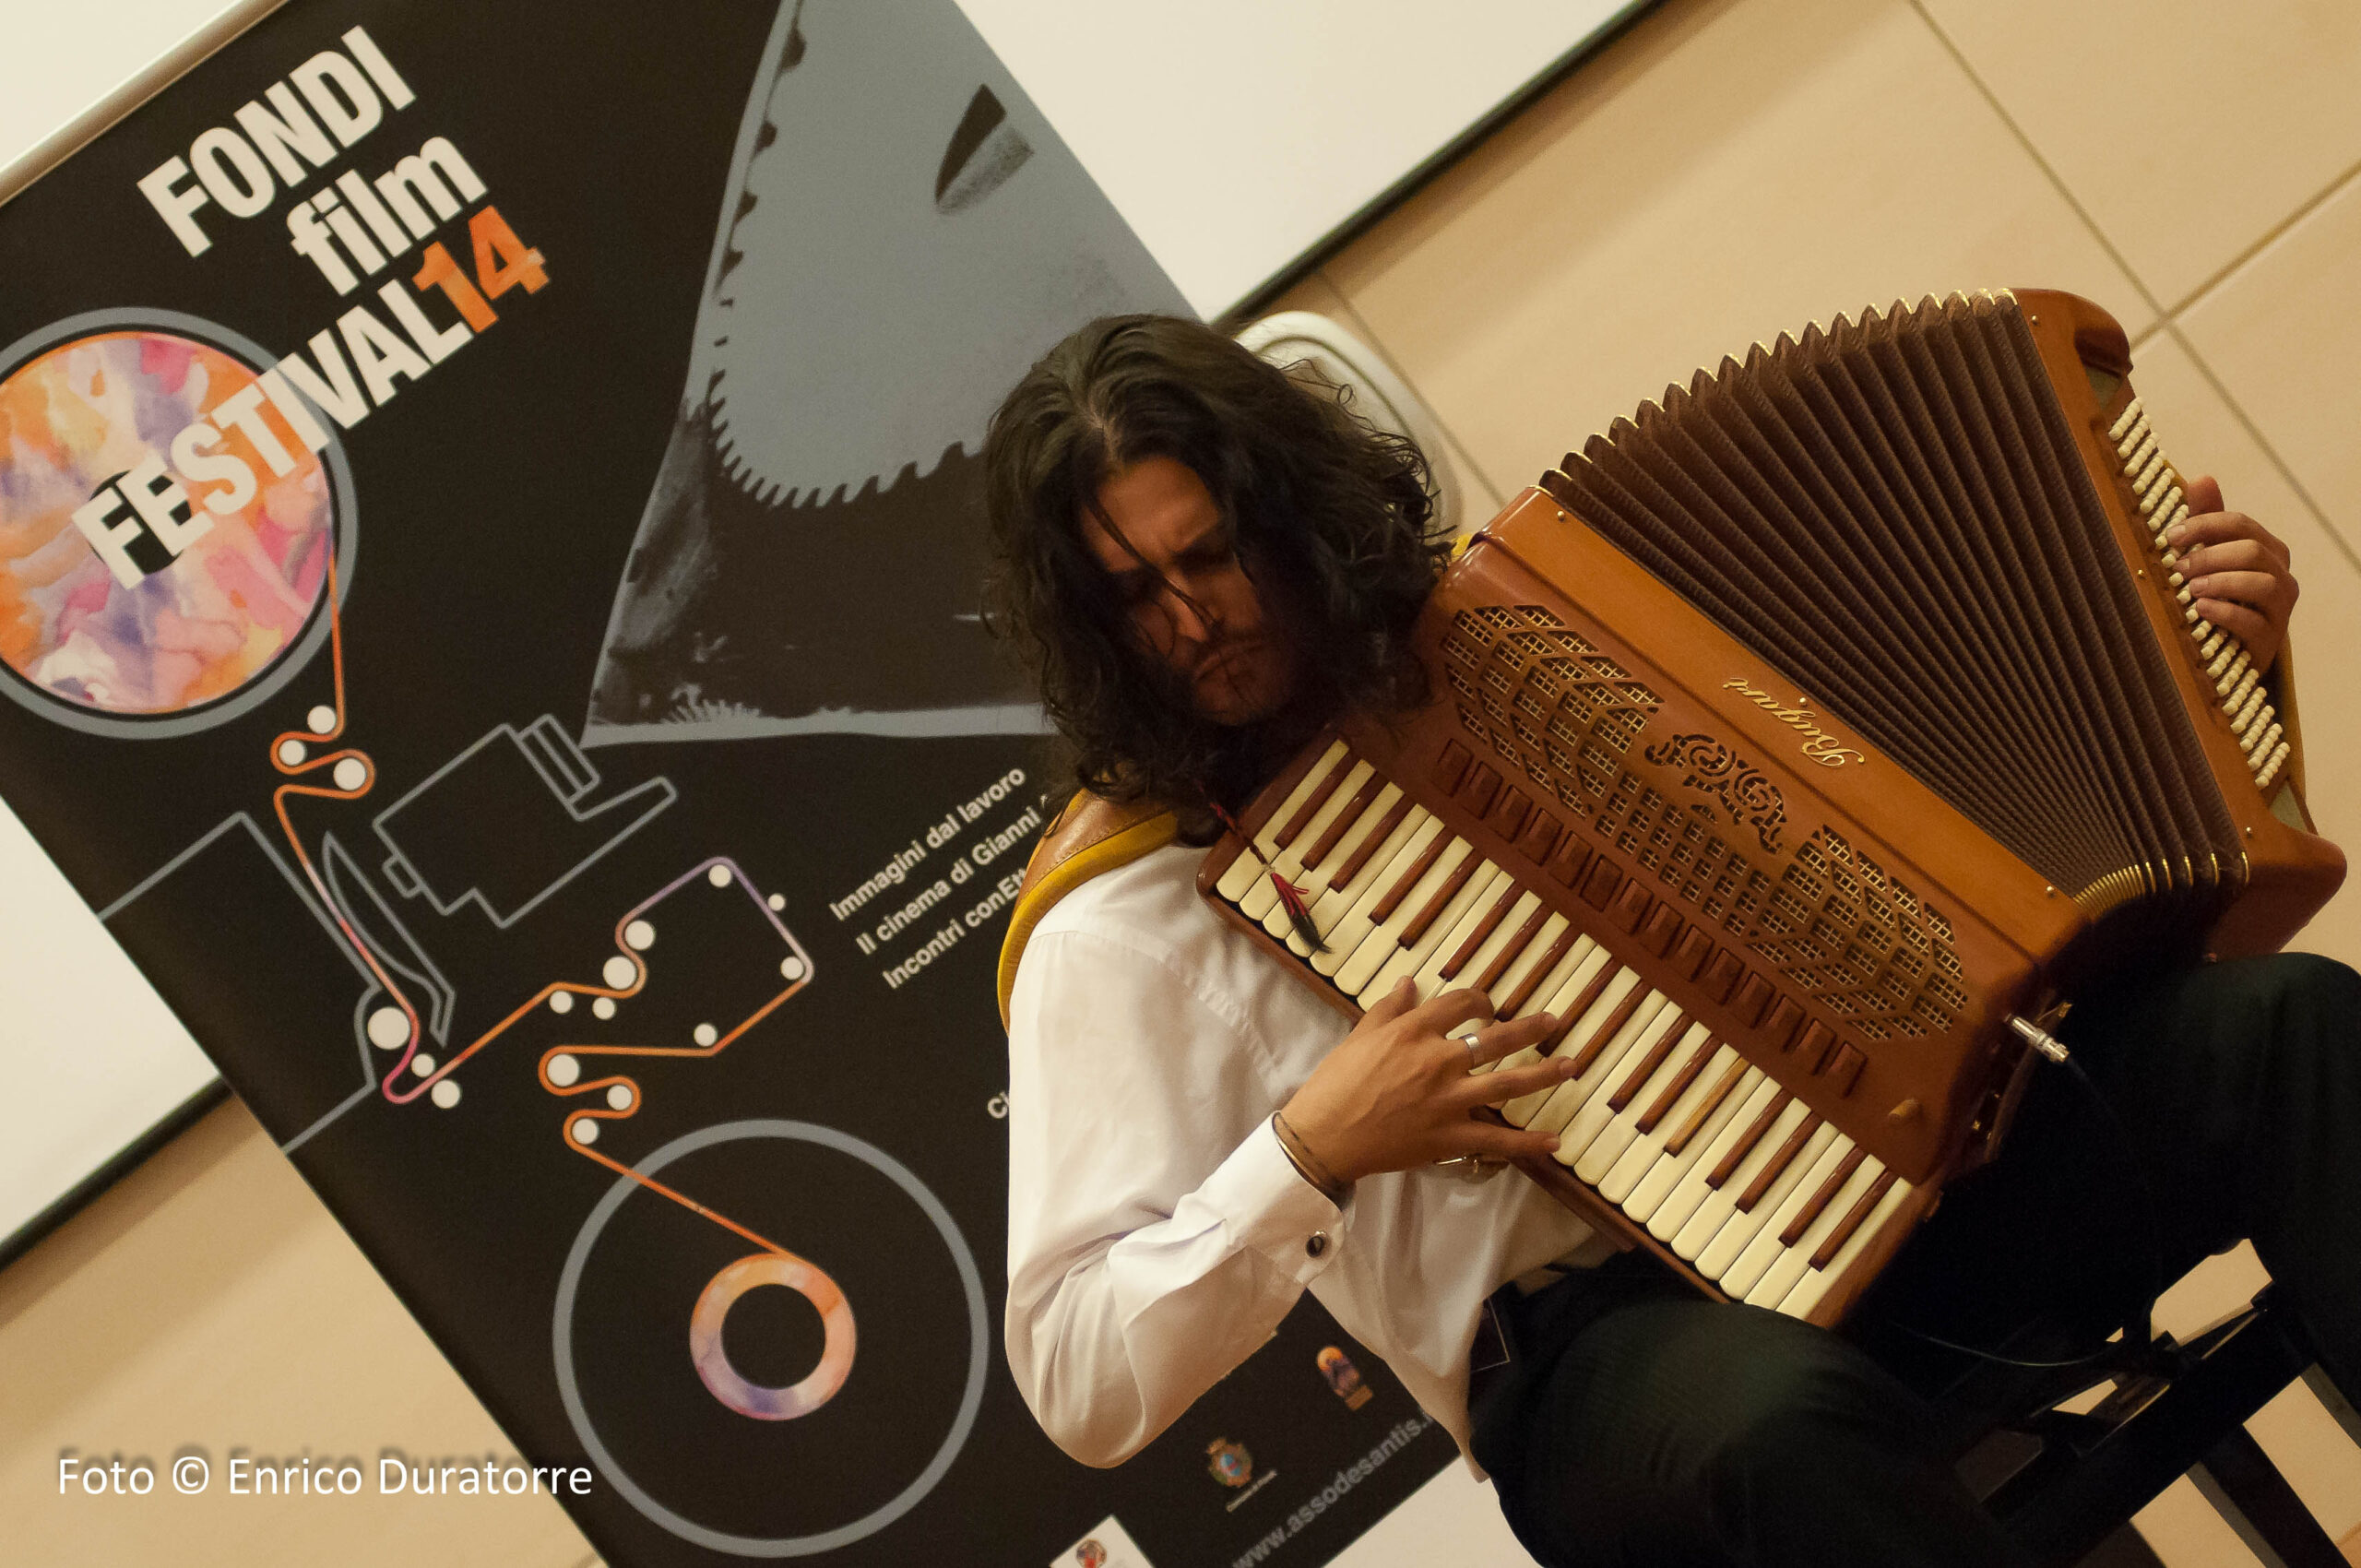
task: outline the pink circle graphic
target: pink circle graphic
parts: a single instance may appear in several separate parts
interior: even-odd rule
[[[216,703],[256,681],[296,645],[324,598],[336,516],[330,474],[249,365],[219,347],[170,331],[127,328],[77,337],[37,354],[0,381],[0,662],[51,699],[97,714],[134,719],[175,714]]]
[[[693,1313],[689,1346],[698,1375],[711,1393],[726,1406],[757,1420],[794,1420],[821,1408],[841,1388],[851,1370],[856,1349],[856,1330],[851,1308],[834,1280],[813,1264],[792,1254],[765,1252],[742,1257],[723,1267],[706,1286]],[[825,1336],[822,1353],[814,1369],[801,1381],[784,1387],[764,1386],[743,1378],[729,1361],[721,1341],[722,1326],[732,1305],[750,1289],[767,1285],[784,1286],[804,1296],[821,1315]]]

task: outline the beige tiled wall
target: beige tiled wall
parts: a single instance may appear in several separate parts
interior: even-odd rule
[[[2361,8],[2349,0],[1672,0],[1297,290],[1287,303],[1347,319],[1436,407],[1477,507],[1512,493],[1590,432],[1696,366],[1816,316],[1929,291],[2015,284],[2064,287],[2096,298],[2138,339],[2136,378],[2181,467],[2220,474],[2231,499],[2291,541],[2305,590],[2296,629],[2314,809],[2326,832],[2361,847],[2361,747],[2351,691],[2361,671],[2361,402],[2348,368],[2361,362]],[[0,1278],[0,1507],[17,1551],[38,1562],[582,1564],[589,1549],[548,1503],[324,1515],[87,1504],[54,1495],[56,1451],[172,1453],[183,1443],[371,1455],[387,1443],[436,1454],[505,1448],[488,1418],[242,1110],[226,1107]],[[2308,1390],[2293,1390],[2253,1426],[2333,1531],[2361,1527],[2361,1461]],[[2142,1519],[2173,1568],[2252,1562],[2184,1483]],[[2165,1321],[2193,1325],[2254,1287],[2252,1254],[2238,1253],[2182,1289]],[[2335,902],[2299,944],[2361,961],[2361,889]],[[1354,1561],[1388,1562],[1382,1532]]]

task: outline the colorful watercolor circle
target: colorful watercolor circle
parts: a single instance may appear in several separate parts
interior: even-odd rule
[[[740,1258],[725,1266],[709,1281],[696,1302],[690,1327],[691,1355],[701,1380],[723,1405],[753,1419],[769,1420],[793,1420],[817,1409],[835,1396],[851,1371],[858,1340],[852,1310],[834,1279],[800,1256],[765,1252]],[[776,1387],[752,1383],[731,1365],[722,1344],[723,1325],[730,1309],[743,1294],[760,1286],[780,1286],[802,1295],[821,1316],[825,1339],[814,1370],[792,1385]]]
[[[279,688],[326,638],[325,601],[334,552],[339,598],[349,586],[352,539],[350,474],[328,423],[277,377],[264,378],[271,359],[233,334],[177,313],[103,311],[61,322],[0,352],[0,689],[46,717],[83,730],[121,736],[184,734],[234,718]]]

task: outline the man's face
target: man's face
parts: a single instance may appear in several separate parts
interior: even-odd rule
[[[1086,513],[1082,522],[1086,540],[1145,647],[1187,683],[1197,714],[1218,724],[1242,725],[1268,718],[1285,706],[1296,685],[1295,656],[1284,629],[1266,614],[1264,603],[1232,547],[1220,510],[1192,469],[1159,455],[1118,471],[1101,486],[1097,500],[1114,532]]]

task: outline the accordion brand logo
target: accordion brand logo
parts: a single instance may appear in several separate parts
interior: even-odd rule
[[[99,733],[167,735],[207,727],[251,707],[292,675],[326,636],[329,553],[341,551],[339,592],[349,580],[352,503],[341,450],[260,350],[214,326],[172,313],[105,311],[60,322],[0,353],[0,690],[53,719]]]
[[[1844,745],[1837,736],[1822,728],[1808,699],[1798,695],[1790,706],[1741,678],[1724,682],[1725,689],[1735,691],[1768,713],[1773,719],[1797,731],[1803,738],[1802,754],[1816,765],[1827,767],[1841,767],[1849,763],[1866,763],[1867,757],[1858,750]]]
[[[1733,820],[1752,827],[1765,853],[1776,853],[1786,819],[1783,796],[1774,784],[1720,741],[1702,732],[1673,736],[1644,752],[1644,760],[1658,766],[1679,766],[1685,770],[1683,783],[1719,801]]]

